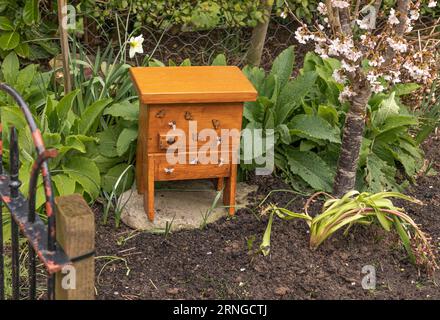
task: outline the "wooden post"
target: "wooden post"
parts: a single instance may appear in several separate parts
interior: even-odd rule
[[[67,25],[63,27],[64,21],[65,23],[67,13],[66,10],[62,10],[67,6],[67,0],[58,0],[58,21],[59,25],[60,39],[62,54],[63,72],[64,86],[64,90],[65,94],[66,94],[72,91],[72,83],[70,74],[69,57],[69,51],[68,34]]]
[[[63,273],[62,271],[56,274],[56,283],[55,296],[56,300],[93,300],[95,297],[95,291],[94,284],[95,270],[94,255],[89,255],[95,250],[95,229],[94,214],[81,195],[75,194],[70,196],[56,197],[55,202],[57,209],[57,226],[56,230],[57,236],[57,242],[64,250],[70,259],[81,257],[85,255],[86,257],[72,264],[76,279],[74,287],[66,290],[62,286],[64,278],[64,285],[67,280],[65,277],[69,277],[73,273]]]

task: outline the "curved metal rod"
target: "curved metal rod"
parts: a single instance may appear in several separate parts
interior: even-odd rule
[[[41,166],[41,169],[45,191],[46,202],[45,207],[48,220],[48,250],[53,251],[55,250],[55,237],[56,227],[55,223],[54,198],[51,177],[47,161],[45,159]],[[37,153],[39,156],[45,153],[46,151],[41,133],[34,120],[31,112],[27,104],[18,92],[10,86],[4,83],[0,82],[0,89],[10,95],[16,102],[21,109],[30,128],[32,137]]]
[[[51,158],[55,158],[58,154],[57,149],[49,149],[38,155],[37,159],[34,163],[32,167],[30,179],[29,184],[29,205],[28,220],[33,223],[35,220],[36,192],[37,188],[37,184],[39,173],[41,169],[42,164],[46,161]]]

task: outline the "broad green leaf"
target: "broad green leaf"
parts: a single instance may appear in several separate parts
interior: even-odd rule
[[[287,152],[288,163],[292,173],[298,175],[314,189],[324,191],[331,192],[334,172],[328,166],[315,152],[301,152],[290,148]]]
[[[23,21],[28,25],[32,25],[39,22],[40,17],[39,8],[39,0],[26,0],[26,2],[23,11]]]
[[[265,109],[262,103],[261,104],[259,100],[252,102],[245,102],[244,106],[243,115],[248,121],[253,122],[261,123],[263,121],[264,113]]]
[[[29,58],[30,54],[30,48],[28,44],[26,43],[21,43],[16,47],[15,46],[14,50],[18,56],[22,57],[23,58]]]
[[[301,140],[300,144],[300,148],[299,150],[303,152],[304,151],[309,151],[317,146],[317,144],[312,141],[306,140]]]
[[[98,134],[99,142],[99,144],[98,149],[100,154],[106,157],[113,158],[113,157],[117,157],[118,155],[116,148],[116,144],[118,140],[118,138],[122,130],[123,129],[119,126],[111,126],[113,127],[109,127],[103,131]]]
[[[109,193],[115,190],[117,195],[118,195],[127,190],[131,188],[134,180],[134,171],[132,168],[132,166],[124,163],[115,166],[108,171],[102,178],[102,186],[103,190]]]
[[[132,128],[124,128],[118,138],[116,145],[117,155],[121,156],[127,151],[132,143],[137,139],[138,133],[138,129],[139,128],[136,127]]]
[[[242,71],[251,82],[260,94],[262,94],[262,92],[266,76],[264,70],[264,69],[257,67],[246,66]]]
[[[5,16],[0,16],[0,30],[7,31],[13,31],[14,29],[14,27],[11,22],[9,18]]]
[[[318,116],[301,114],[302,115],[295,116],[289,124],[290,132],[292,135],[296,135],[302,138],[306,138],[324,140],[334,143],[341,143],[339,132],[339,130],[337,127],[333,127],[326,121],[322,118]]]
[[[6,57],[2,63],[1,67],[4,79],[5,82],[10,85],[15,85],[17,77],[19,70],[19,61],[17,56],[14,52],[10,52]]]
[[[289,129],[286,124],[281,124],[277,126],[276,131],[279,134],[279,138],[282,143],[287,144],[287,145],[291,143],[291,138]]]
[[[319,105],[317,115],[323,118],[333,126],[338,124],[339,122],[339,118],[338,113],[335,107],[327,105]]]
[[[395,91],[396,96],[406,95],[411,93],[419,89],[420,87],[421,86],[415,83],[406,83],[404,84],[396,84],[393,89],[394,93]]]
[[[18,32],[12,31],[11,32],[7,32],[3,33],[0,37],[0,48],[5,51],[14,49],[15,48],[19,45],[20,41],[20,35]]]
[[[76,181],[67,175],[65,174],[58,174],[54,176],[52,176],[52,180],[60,196],[70,195],[74,193],[75,191],[75,187]]]
[[[80,135],[71,135],[67,137],[66,136],[65,145],[61,147],[59,151],[61,153],[59,154],[64,154],[71,150],[75,150],[82,153],[86,153],[86,146],[84,142],[96,141],[95,140],[94,138]]]
[[[27,123],[23,113],[19,107],[1,107],[0,109],[1,119],[3,124],[7,124],[10,128],[10,126],[14,126],[19,130],[24,129],[22,128],[27,128]]]
[[[126,100],[119,103],[116,103],[105,109],[104,114],[105,115],[110,115],[116,117],[120,117],[126,120],[133,121],[137,121],[139,116],[139,107],[138,103],[132,103],[127,100]]]
[[[186,59],[179,65],[182,66],[191,66],[191,60],[187,58],[188,59]]]
[[[80,91],[81,90],[77,89],[69,93],[62,98],[58,103],[56,107],[57,117],[58,115],[58,119],[61,123],[66,120],[65,119],[67,116],[68,112],[72,109],[74,100]]]
[[[387,190],[393,190],[400,191],[399,185],[396,183],[395,179],[396,169],[390,166],[384,161],[379,158],[376,154],[371,154],[367,157],[366,164],[366,174],[365,179],[368,186],[368,190],[375,192],[381,192]]]
[[[31,64],[19,71],[16,81],[16,86],[18,91],[23,91],[28,88],[31,84],[36,74],[37,70],[37,65],[33,64]]]
[[[400,109],[395,100],[395,97],[396,93],[392,92],[389,97],[383,100],[379,107],[378,111],[374,114],[373,119],[373,123],[376,127],[381,125],[389,116],[398,114]]]
[[[99,195],[99,190],[101,183],[101,179],[100,175],[99,170],[96,165],[92,160],[82,156],[73,156],[75,157],[68,158],[65,164],[63,165],[64,173],[68,175],[72,179],[80,184],[85,191],[89,194],[92,199],[96,199]]]
[[[154,58],[151,58],[148,63],[148,66],[151,67],[165,67],[165,64],[159,60]]]
[[[404,168],[406,173],[409,177],[413,177],[417,170],[416,162],[414,158],[410,155],[399,148],[390,148],[391,151],[396,159],[397,160],[402,164]]]
[[[43,136],[43,140],[45,144],[46,148],[58,148],[61,142],[61,135],[58,133],[53,133],[45,132],[41,135]]]
[[[83,114],[82,114],[78,124],[78,133],[80,134],[87,135],[87,134],[92,127],[97,121],[102,113],[104,109],[112,100],[110,99],[106,99],[102,100],[99,100],[95,102],[91,105],[87,107]]]
[[[214,59],[212,63],[213,66],[226,66],[227,64],[226,58],[224,54],[218,54]]]
[[[403,115],[392,115],[387,118],[383,124],[379,127],[380,133],[382,135],[387,132],[392,130],[401,128],[405,130],[406,132],[407,128],[406,127],[414,126],[418,124],[418,120],[415,116]]]
[[[279,82],[280,88],[284,88],[290,77],[292,73],[294,64],[295,57],[294,52],[293,46],[291,46],[280,53],[274,61],[272,67],[270,74],[276,76],[277,76]]]
[[[316,79],[316,72],[306,72],[295,79],[287,83],[282,89],[277,101],[276,112],[276,123],[280,124],[284,123],[296,108],[300,105],[302,101],[309,93],[313,87],[315,83]]]
[[[114,166],[124,160],[123,158],[119,157],[106,157],[100,154],[98,144],[93,142],[94,143],[86,143],[87,152],[84,156],[92,160],[96,165],[101,173],[105,173]],[[116,155],[116,150],[115,153]]]

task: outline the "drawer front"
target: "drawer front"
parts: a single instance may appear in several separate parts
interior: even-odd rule
[[[187,154],[186,155],[187,162],[183,163],[170,164],[164,155],[158,155],[154,156],[154,162],[155,180],[161,181],[176,180],[185,180],[202,179],[223,177],[227,177],[230,175],[231,165],[230,163],[223,163],[223,159],[219,157],[217,163],[202,164],[197,161],[197,157]]]
[[[225,142],[224,139],[229,139],[229,146],[238,145],[237,140],[233,143],[231,138],[227,136],[221,137],[222,129],[234,130],[237,137],[241,129],[243,106],[241,103],[231,103],[229,104],[197,104],[149,105],[148,109],[147,142],[147,146],[148,153],[162,153],[166,152],[168,148],[178,141],[182,142],[184,141],[186,146],[185,151],[189,151],[190,145],[200,147],[208,143],[212,143],[220,148],[220,144]],[[202,132],[203,129],[212,129],[212,135],[208,134]]]

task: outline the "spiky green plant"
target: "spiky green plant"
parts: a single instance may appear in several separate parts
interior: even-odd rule
[[[431,240],[402,208],[395,207],[390,198],[399,198],[414,203],[423,204],[418,200],[397,192],[363,193],[356,191],[350,191],[339,199],[332,197],[325,202],[321,213],[314,217],[309,214],[307,209],[312,200],[324,193],[317,193],[308,200],[304,209],[306,213],[296,213],[289,210],[272,205],[263,210],[271,213],[261,247],[263,254],[268,255],[270,248],[270,240],[271,228],[274,214],[285,221],[297,218],[304,219],[310,228],[310,249],[315,249],[337,231],[345,227],[349,228],[354,224],[378,224],[387,231],[395,230],[399,236],[402,243],[412,263],[426,267],[428,274],[439,268]]]

